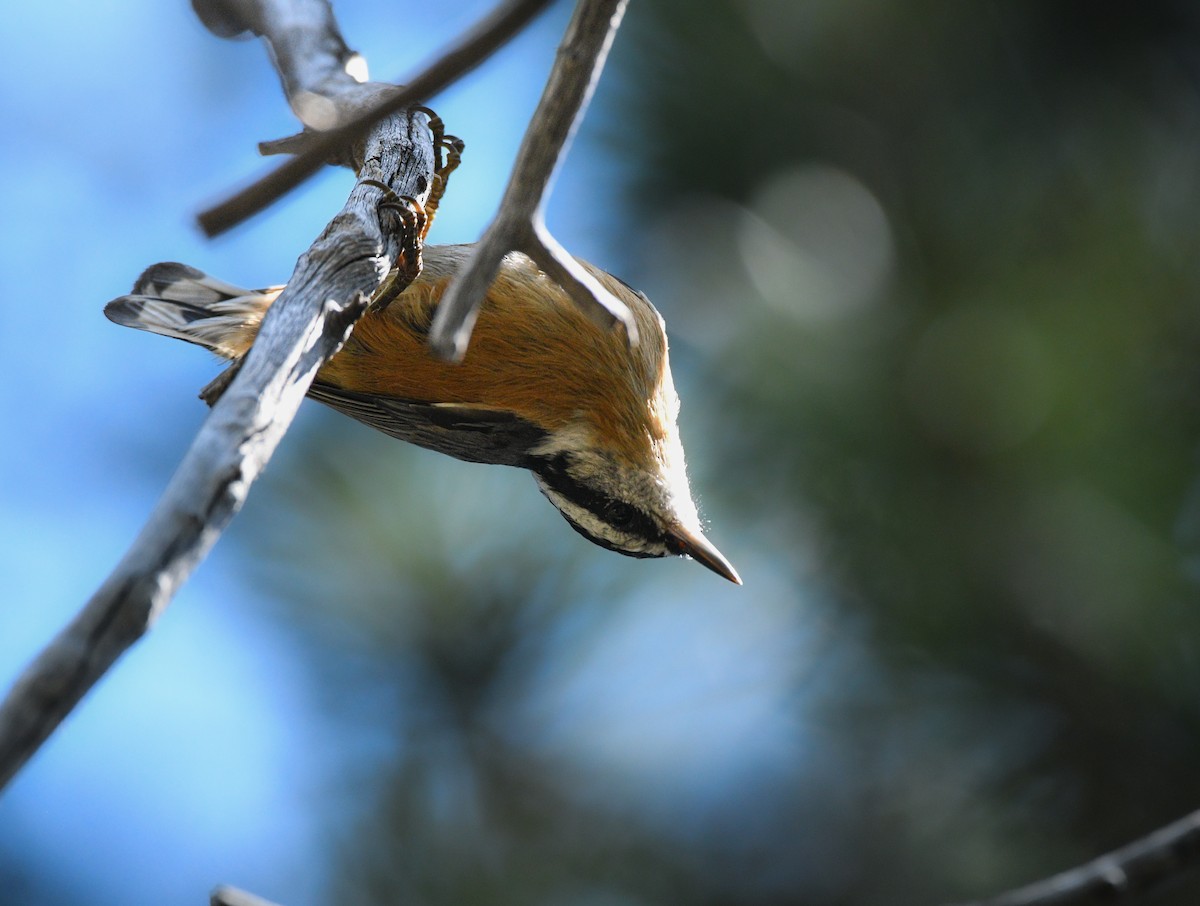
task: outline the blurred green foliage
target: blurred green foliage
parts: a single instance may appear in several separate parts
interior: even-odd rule
[[[720,544],[748,582],[729,592],[693,565],[632,563],[588,547],[561,524],[523,474],[443,462],[328,416],[269,478],[241,540],[308,642],[334,725],[347,743],[346,787],[325,799],[339,871],[333,902],[433,904],[931,904],[998,891],[1080,862],[1200,806],[1200,604],[1192,562],[1200,542],[1200,392],[1200,12],[1190,2],[943,2],[880,0],[640,0],[632,6],[585,137],[629,164],[626,260],[600,262],[647,289],[668,320],[694,481]],[[1192,878],[1154,902],[1194,903],[1200,883]]]

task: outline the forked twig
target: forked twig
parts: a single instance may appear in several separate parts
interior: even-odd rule
[[[549,233],[544,222],[544,210],[549,188],[595,88],[628,0],[580,0],[561,44],[545,90],[528,127],[497,215],[440,301],[429,339],[437,355],[458,360],[465,353],[477,312],[505,254],[514,250],[524,252],[563,287],[576,303],[603,326],[623,324],[630,343],[637,343],[636,328],[628,308],[599,285]]]

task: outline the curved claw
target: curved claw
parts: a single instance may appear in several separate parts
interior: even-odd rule
[[[428,118],[435,158],[433,179],[424,210],[426,216],[421,235],[423,241],[431,226],[447,186],[450,174],[460,165],[465,145],[462,139],[445,133],[444,122],[431,108],[424,106],[414,106],[413,110],[424,114]]]
[[[428,216],[425,208],[418,199],[407,195],[398,195],[389,187],[377,180],[369,178],[362,180],[362,184],[379,189],[384,196],[377,206],[379,212],[390,211],[399,223],[398,238],[400,247],[397,263],[377,290],[372,301],[373,306],[380,309],[386,308],[403,290],[418,277],[423,267],[422,254],[423,240],[428,227]]]
[[[445,133],[443,121],[431,108],[416,105],[412,110],[424,114],[428,119],[434,153],[434,171],[427,198],[424,204],[412,196],[399,196],[389,186],[378,180],[369,178],[361,180],[362,184],[378,189],[384,194],[377,206],[378,212],[391,211],[400,224],[399,234],[400,250],[396,266],[377,290],[372,303],[376,308],[386,308],[420,273],[423,265],[421,250],[445,192],[450,174],[460,165],[465,145],[462,139]]]

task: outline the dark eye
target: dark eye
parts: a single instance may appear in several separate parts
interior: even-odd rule
[[[632,532],[645,524],[647,517],[640,510],[633,506],[620,501],[611,500],[603,507],[602,518],[611,526],[621,531]]]

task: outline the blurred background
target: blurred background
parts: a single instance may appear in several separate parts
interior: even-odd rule
[[[1200,13],[1190,1],[636,0],[552,201],[549,225],[571,249],[647,291],[668,321],[693,485],[717,542],[747,581],[739,590],[690,562],[628,561],[571,533],[523,472],[463,464],[403,445],[308,403],[240,516],[152,632],[84,702],[0,800],[0,903],[201,903],[216,883],[236,884],[286,904],[935,904],[999,891],[1083,861],[1200,806]],[[218,369],[201,351],[109,325],[100,309],[152,261],[179,259],[248,286],[279,281],[347,195],[350,174],[328,172],[231,236],[208,243],[193,226],[194,213],[265,168],[254,143],[295,131],[261,47],[208,36],[183,0],[1,5],[0,280],[4,295],[0,527],[0,680],[6,685],[86,600],[131,541],[206,414],[194,394]],[[431,240],[473,241],[488,221],[571,9],[562,1],[494,61],[432,102],[466,147]],[[339,0],[342,29],[381,80],[410,73],[491,6]],[[1200,881],[1190,877],[1151,902],[1195,903]]]

